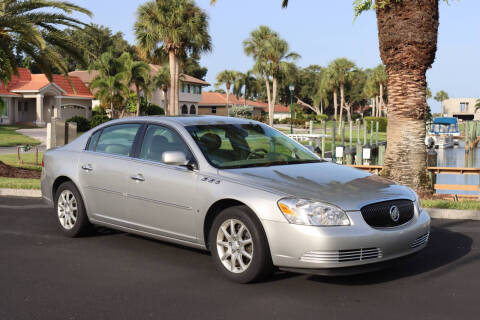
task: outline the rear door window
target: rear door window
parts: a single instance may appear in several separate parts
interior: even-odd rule
[[[97,152],[126,156],[130,155],[134,141],[141,124],[133,123],[128,124],[123,124],[115,125],[104,128],[98,141],[95,150]]]

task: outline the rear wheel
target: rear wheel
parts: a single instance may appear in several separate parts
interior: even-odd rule
[[[76,237],[86,233],[90,229],[91,225],[88,219],[82,197],[73,182],[69,181],[61,184],[57,190],[55,197],[55,211],[57,215],[57,220],[60,230],[66,235],[70,237]]]
[[[262,227],[258,221],[251,216],[248,208],[240,206],[225,209],[216,217],[211,228],[209,238],[210,248],[214,262],[221,273],[231,280],[240,283],[248,283],[262,280],[271,274],[273,270],[273,266],[267,240]]]

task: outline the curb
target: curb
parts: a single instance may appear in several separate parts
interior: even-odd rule
[[[23,197],[36,198],[40,198],[42,197],[41,190],[33,189],[35,190],[21,189],[14,189],[0,188],[0,196],[4,196]]]
[[[431,218],[440,219],[446,219],[467,220],[480,220],[480,211],[472,210],[460,210],[448,209],[428,208],[423,208],[429,214]]]

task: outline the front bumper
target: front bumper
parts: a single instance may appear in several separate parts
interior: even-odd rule
[[[426,212],[422,210],[419,214],[417,211],[412,220],[401,226],[393,228],[375,229],[367,224],[359,211],[347,213],[353,225],[342,227],[327,227],[305,226],[273,221],[263,221],[264,228],[268,239],[274,265],[281,268],[306,272],[316,270],[319,274],[324,269],[343,268],[374,264],[387,261],[409,255],[419,251],[425,247],[428,241],[430,226],[430,218]]]

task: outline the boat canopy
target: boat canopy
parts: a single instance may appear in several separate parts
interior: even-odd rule
[[[434,119],[433,124],[441,124],[448,125],[457,124],[457,118],[453,117],[439,117]]]

